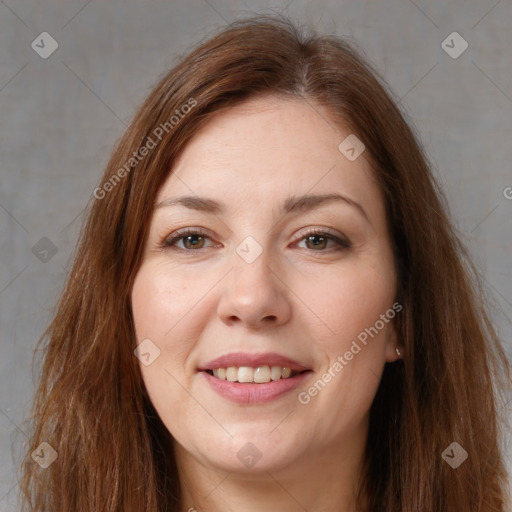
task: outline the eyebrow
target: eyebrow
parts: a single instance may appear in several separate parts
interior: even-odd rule
[[[329,194],[292,196],[284,201],[281,211],[285,214],[308,211],[319,207],[327,203],[336,201],[345,203],[353,207],[360,212],[369,223],[369,218],[363,207],[357,202],[343,195],[334,193]],[[171,206],[182,206],[191,209],[214,214],[222,214],[225,210],[224,206],[220,203],[212,199],[195,196],[183,196],[181,197],[164,199],[156,205],[156,209]]]

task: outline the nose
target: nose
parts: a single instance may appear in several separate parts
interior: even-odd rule
[[[231,325],[239,323],[250,329],[261,329],[271,326],[276,327],[287,322],[291,315],[291,305],[289,301],[290,291],[276,271],[272,269],[264,251],[255,261],[248,263],[234,253],[233,267],[224,280],[222,294],[218,306],[218,314],[224,323]]]

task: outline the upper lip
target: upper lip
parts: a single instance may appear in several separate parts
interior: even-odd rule
[[[287,357],[280,354],[271,352],[258,354],[253,354],[238,352],[224,355],[216,358],[199,367],[199,371],[214,370],[219,368],[236,367],[241,367],[245,366],[254,368],[265,365],[286,367],[296,371],[304,371],[310,369]]]

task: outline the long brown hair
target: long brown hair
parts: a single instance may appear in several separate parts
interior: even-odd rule
[[[51,324],[40,339],[44,360],[30,420],[30,443],[22,467],[23,510],[62,512],[167,512],[180,510],[180,490],[170,436],[149,400],[134,352],[136,345],[130,300],[131,286],[140,264],[156,195],[182,149],[204,123],[221,110],[263,93],[289,97],[326,106],[331,115],[330,122],[348,125],[366,147],[366,155],[383,192],[399,278],[397,299],[404,308],[396,323],[398,338],[405,349],[403,361],[387,365],[372,406],[364,470],[359,489],[360,510],[387,512],[459,512],[504,512],[506,500],[506,473],[502,457],[498,392],[510,384],[509,364],[484,306],[482,288],[460,237],[450,223],[447,204],[415,136],[381,77],[349,43],[335,36],[319,36],[280,17],[260,16],[237,21],[199,46],[163,77],[142,105],[114,151],[100,183],[90,202],[71,270]],[[58,452],[58,458],[46,469],[41,468],[29,455],[45,440]],[[456,470],[441,455],[455,441],[470,455]]]

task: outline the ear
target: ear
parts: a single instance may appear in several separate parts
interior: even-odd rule
[[[393,322],[388,327],[385,350],[385,358],[386,362],[395,362],[403,356],[404,351],[403,347],[399,342],[396,332],[395,327]],[[399,356],[397,352],[397,347],[401,355]]]

